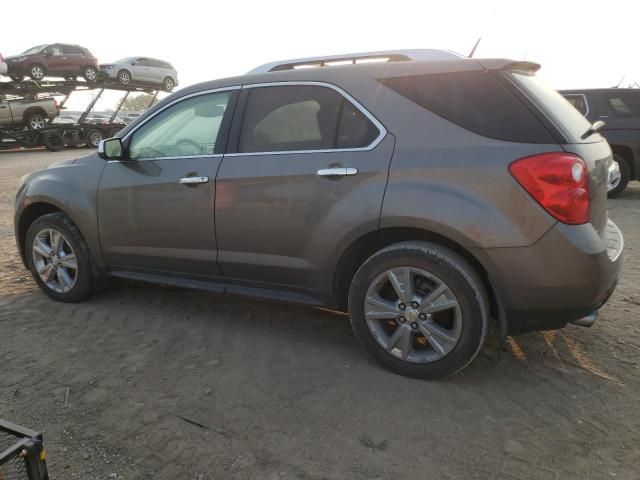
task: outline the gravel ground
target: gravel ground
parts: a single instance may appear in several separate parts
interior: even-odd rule
[[[509,338],[500,358],[493,338],[470,367],[453,378],[437,382],[411,380],[389,373],[372,362],[355,342],[346,317],[318,310],[259,302],[131,282],[121,282],[78,305],[54,303],[41,293],[19,261],[13,238],[13,203],[16,181],[26,173],[86,151],[65,151],[54,154],[46,152],[0,153],[0,417],[44,432],[51,479],[406,479],[572,479],[640,479],[640,211],[640,184],[634,183],[620,199],[610,201],[610,215],[625,233],[625,271],[617,290],[592,329],[576,327]]]

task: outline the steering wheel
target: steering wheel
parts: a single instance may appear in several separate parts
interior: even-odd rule
[[[202,153],[202,145],[201,145],[193,140],[186,138],[180,140],[176,143],[176,147],[185,155],[198,155]]]

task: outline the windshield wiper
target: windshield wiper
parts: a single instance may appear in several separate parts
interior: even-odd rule
[[[581,137],[582,140],[584,140],[593,134],[597,132],[603,127],[606,125],[604,121],[599,120],[595,122],[589,127],[589,128]]]

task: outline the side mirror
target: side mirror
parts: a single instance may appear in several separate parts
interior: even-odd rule
[[[52,51],[47,49],[48,50],[45,50],[44,54],[47,58],[48,57],[52,56]]]
[[[100,141],[98,148],[98,155],[101,159],[106,160],[119,160],[123,159],[124,148],[123,147],[122,140],[119,138],[110,138]]]
[[[133,66],[136,66],[138,63],[135,61],[131,62],[132,67]]]

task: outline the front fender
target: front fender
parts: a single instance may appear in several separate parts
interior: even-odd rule
[[[72,164],[64,164],[33,173],[24,178],[17,191],[15,210],[15,229],[17,241],[25,233],[19,229],[29,227],[21,225],[21,218],[37,205],[45,204],[54,207],[68,215],[80,231],[88,245],[94,261],[99,268],[104,265],[99,242],[97,226],[97,190],[101,173],[104,166],[104,161],[83,161],[82,160]]]

